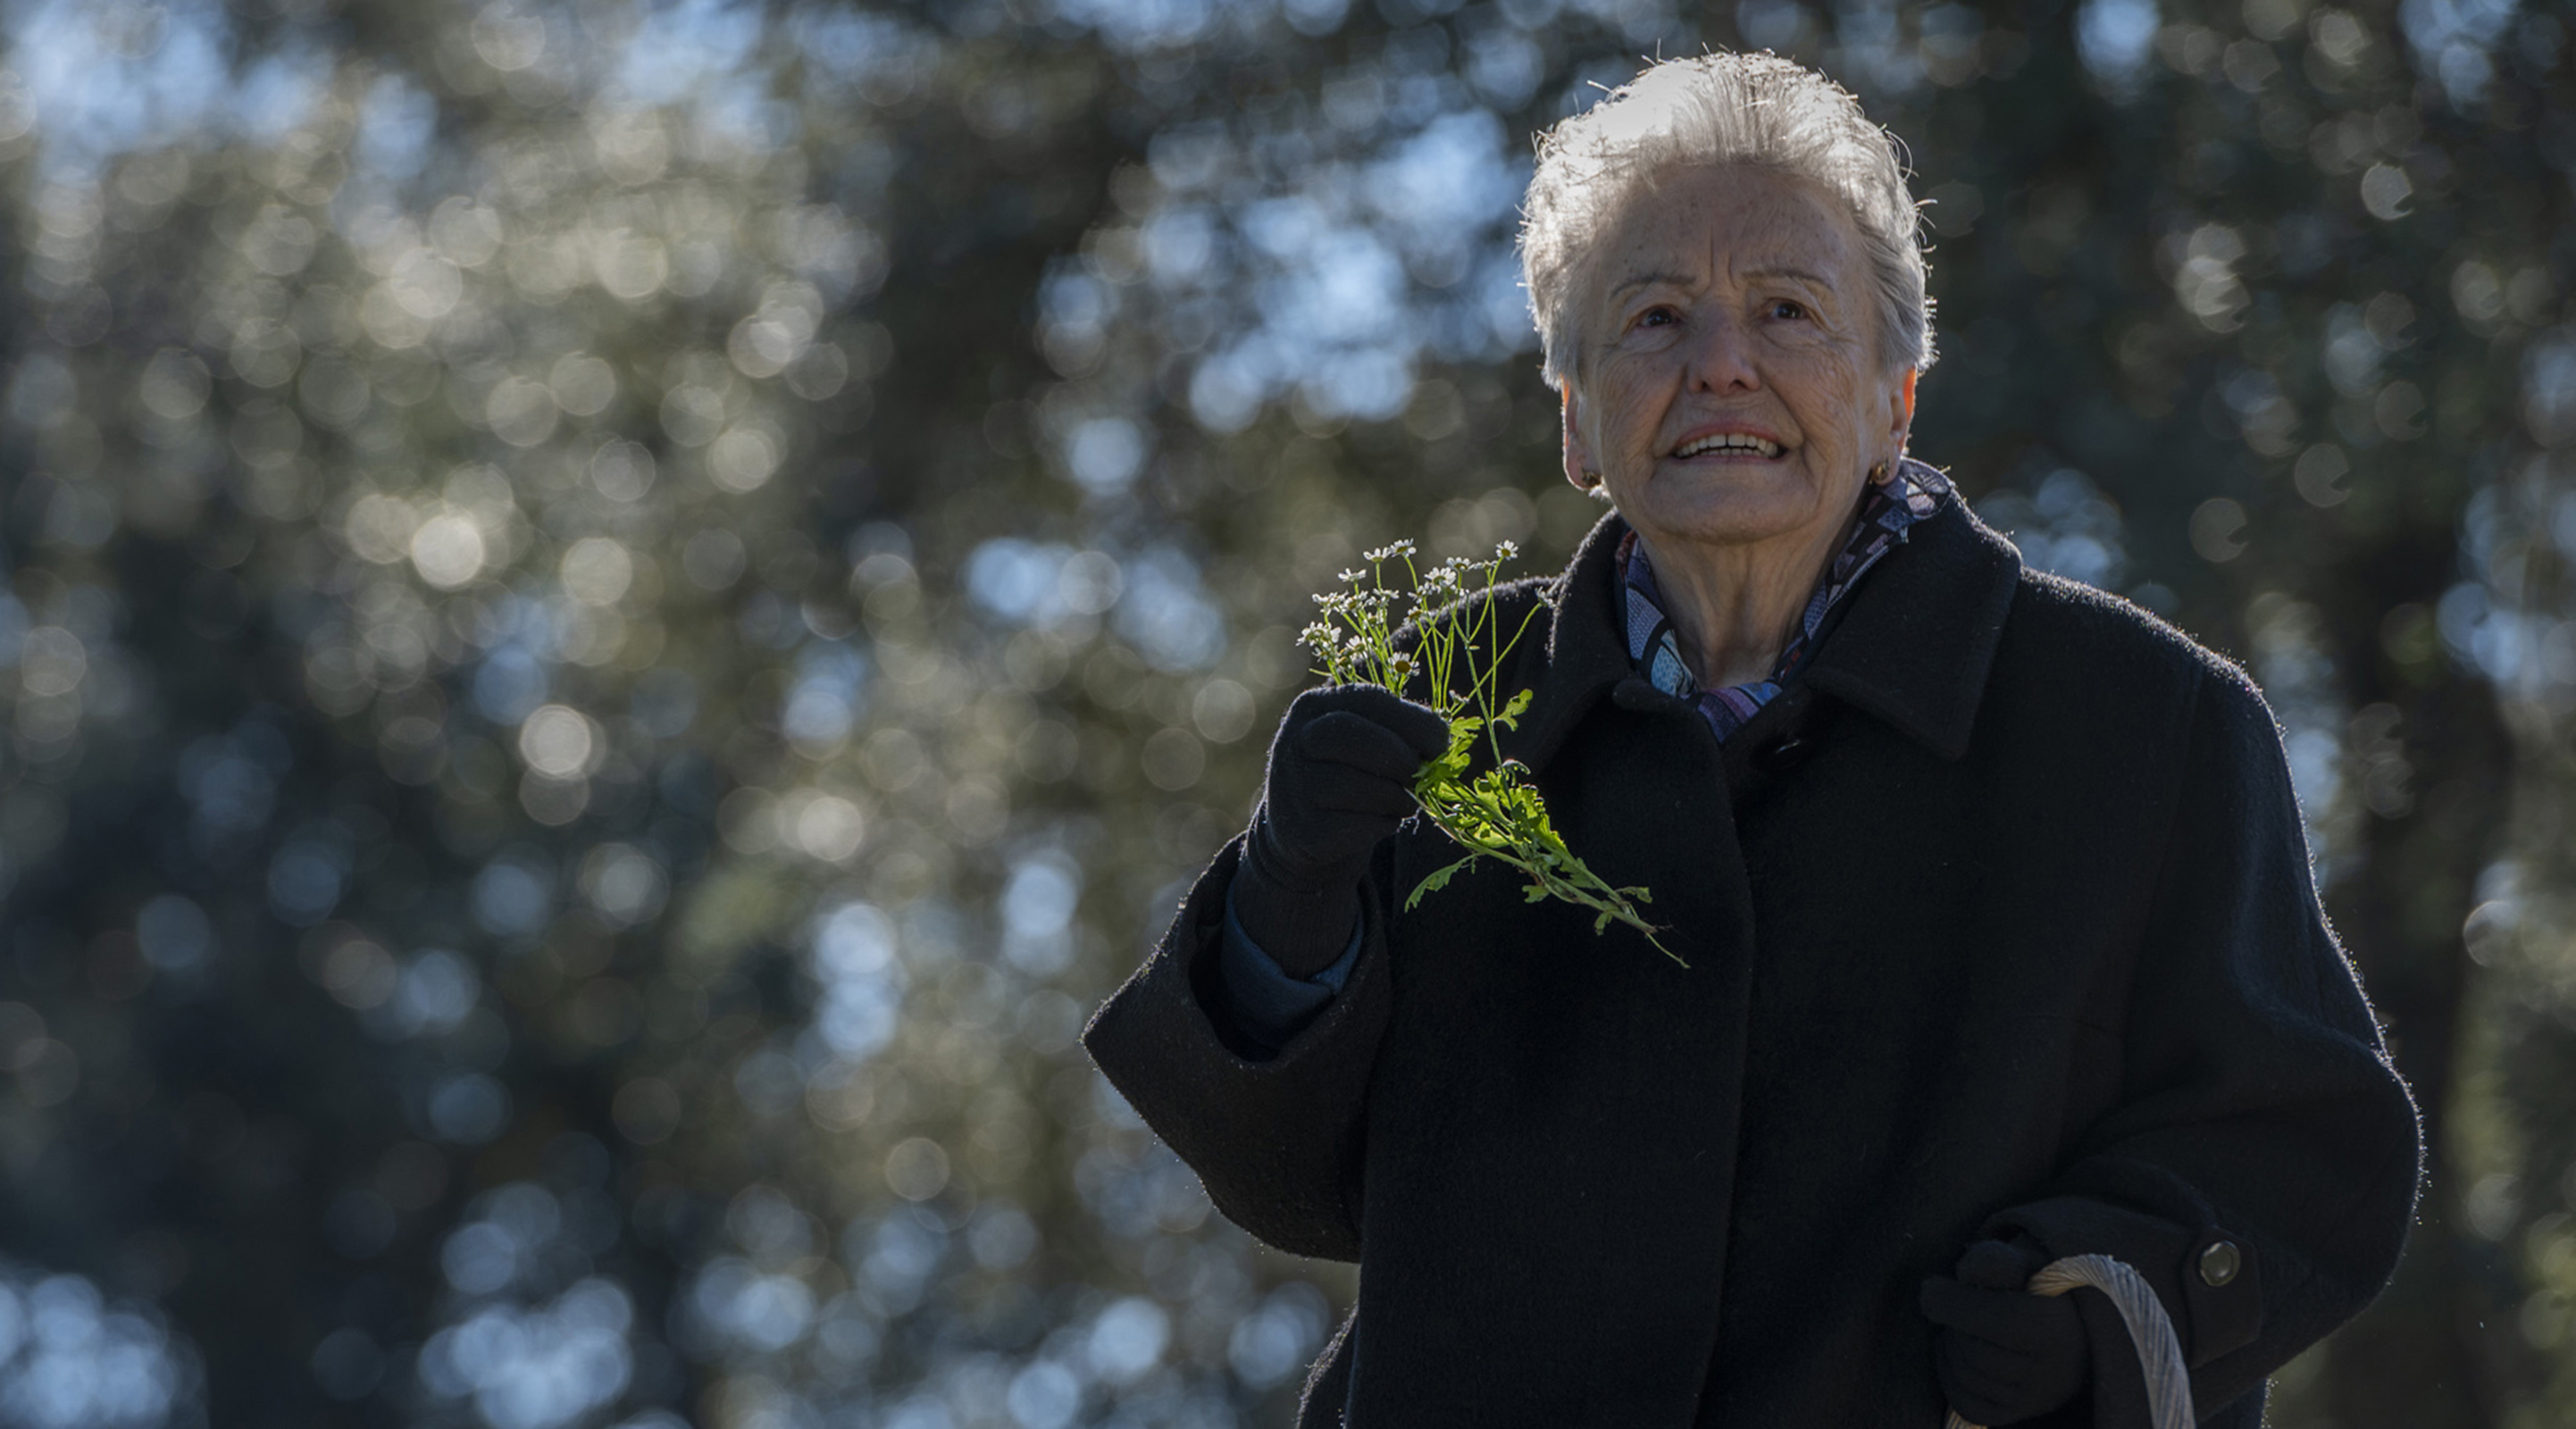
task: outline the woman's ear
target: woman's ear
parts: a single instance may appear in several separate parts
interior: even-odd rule
[[[1892,453],[1901,457],[1906,449],[1914,409],[1918,369],[1908,366],[1893,386],[1890,395],[1890,430]]]
[[[1568,481],[1579,489],[1588,492],[1595,490],[1601,483],[1600,473],[1584,443],[1578,409],[1578,399],[1570,381],[1560,382],[1563,426],[1563,470]]]

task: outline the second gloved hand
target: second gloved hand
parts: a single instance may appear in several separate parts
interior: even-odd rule
[[[2048,1260],[2046,1252],[2027,1235],[2008,1240],[1982,1240],[1971,1245],[1956,1267],[1956,1278],[1932,1277],[1922,1283],[1919,1308],[1938,1326],[1933,1351],[1937,1376],[1952,1409],[1973,1424],[2009,1425],[2044,1415],[2070,1402],[2090,1381],[2089,1347],[2079,1309],[2071,1296],[2042,1297],[2021,1289]]]
[[[1372,685],[1344,685],[1308,690],[1291,703],[1273,740],[1263,800],[1246,840],[1244,856],[1231,891],[1236,916],[1253,941],[1290,973],[1304,977],[1329,965],[1346,947],[1359,913],[1356,891],[1372,848],[1415,809],[1410,786],[1424,763],[1447,748],[1448,725],[1438,712]]]

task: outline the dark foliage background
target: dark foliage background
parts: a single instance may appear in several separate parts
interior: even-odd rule
[[[1659,53],[1766,45],[1825,67],[1909,142],[1931,222],[1944,361],[1924,379],[1917,441],[2037,563],[2129,593],[2251,664],[2284,717],[2332,911],[2375,991],[2437,1148],[2421,1227],[2393,1293],[2282,1377],[2279,1425],[2546,1425],[2576,1412],[2576,951],[2568,911],[2576,410],[2576,88],[2563,9],[2513,0],[2083,0],[2076,4],[1613,0],[236,1],[19,0],[0,95],[0,699],[0,1423],[985,1427],[1279,1424],[1350,1279],[1250,1244],[1090,1072],[1073,1035],[1250,801],[1266,730],[1303,675],[1290,634],[1353,551],[1407,533],[1442,555],[1516,538],[1550,569],[1595,512],[1561,482],[1508,242],[1531,134]]]

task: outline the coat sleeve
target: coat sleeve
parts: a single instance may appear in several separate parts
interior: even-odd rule
[[[1346,983],[1365,940],[1357,918],[1345,949],[1331,965],[1306,978],[1289,973],[1243,929],[1229,894],[1225,902],[1217,955],[1220,1004],[1210,1009],[1222,1039],[1248,1044],[1259,1060],[1271,1059],[1326,1007]]]
[[[1362,888],[1362,942],[1343,988],[1316,1018],[1270,1055],[1232,1028],[1219,978],[1225,900],[1241,850],[1240,838],[1220,852],[1194,886],[1156,949],[1095,1015],[1084,1034],[1084,1045],[1101,1070],[1150,1126],[1200,1176],[1214,1205],[1236,1223],[1280,1250],[1316,1257],[1356,1261],[1359,1254],[1359,1175],[1367,1082],[1389,1011],[1384,924],[1370,885]]]
[[[2131,1264],[2156,1288],[2180,1336],[2203,1414],[2259,1389],[2265,1376],[2366,1306],[2391,1275],[2414,1210],[2421,1145],[2412,1099],[2389,1063],[2365,995],[2321,912],[2278,730],[2260,696],[2232,670],[2204,668],[2193,712],[2183,784],[2125,1006],[2122,1102],[2083,1134],[2075,1156],[2036,1198],[1995,1215],[1986,1233],[2030,1232],[2053,1256],[2103,1252]],[[2127,1332],[2102,1296],[2080,1294],[2095,1366],[2095,1426],[2146,1429],[2144,1388]]]

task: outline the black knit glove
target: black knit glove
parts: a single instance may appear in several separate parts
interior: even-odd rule
[[[1935,1371],[1950,1407],[1965,1419],[1979,1425],[2006,1425],[2042,1416],[2070,1402],[2090,1381],[2088,1340],[2079,1311],[2071,1296],[2041,1297],[2021,1289],[2050,1259],[2042,1247],[2025,1234],[2009,1240],[1981,1240],[1970,1246],[1956,1267],[1955,1278],[1929,1277],[1921,1286],[1920,1309],[1939,1327],[1934,1340]]]
[[[1372,848],[1416,808],[1409,789],[1422,764],[1447,748],[1448,725],[1437,712],[1372,685],[1344,685],[1308,690],[1290,703],[1272,744],[1263,802],[1253,821],[1231,892],[1236,916],[1254,943],[1292,974],[1306,977],[1330,965],[1346,947],[1358,915],[1357,888]]]

